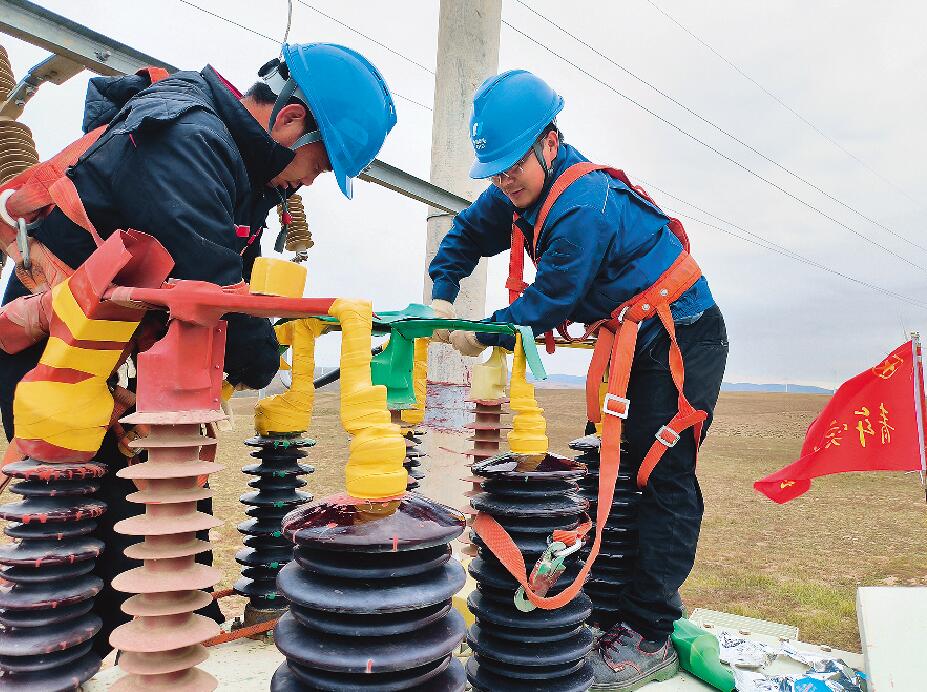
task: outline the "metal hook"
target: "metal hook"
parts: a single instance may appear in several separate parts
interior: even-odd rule
[[[21,255],[23,268],[28,271],[31,270],[31,262],[28,231],[27,225],[24,219],[20,217],[17,221],[17,244]]]

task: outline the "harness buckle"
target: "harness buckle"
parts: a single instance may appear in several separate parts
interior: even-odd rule
[[[17,244],[22,260],[22,266],[27,271],[31,270],[31,262],[29,241],[28,228],[24,218],[19,218],[16,223],[17,227]]]
[[[1,220],[10,226],[15,228],[17,224],[16,220],[10,214],[7,207],[7,203],[9,199],[16,191],[14,188],[8,188],[0,192],[0,220]]]
[[[553,554],[555,558],[564,558],[577,552],[583,547],[583,541],[577,538],[572,545],[561,550],[554,552]]]
[[[674,447],[679,441],[681,437],[680,433],[677,432],[666,425],[663,425],[657,432],[655,436],[656,440],[668,448]]]
[[[564,543],[559,541],[552,541],[536,563],[528,579],[531,588],[538,596],[545,596],[556,583],[559,578],[566,570],[565,558],[579,550],[583,544],[581,540],[577,539],[573,546],[568,546]],[[528,598],[524,587],[520,586],[516,592],[513,601],[516,608],[522,612],[531,612],[537,608]]]
[[[624,420],[628,418],[630,404],[630,400],[625,397],[620,397],[611,393],[606,393],[604,400],[602,409],[604,413],[615,416]],[[615,402],[619,408],[612,409],[609,402]]]

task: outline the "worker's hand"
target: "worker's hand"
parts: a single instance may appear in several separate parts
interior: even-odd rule
[[[472,332],[460,330],[455,330],[450,333],[449,341],[454,348],[464,356],[473,357],[478,356],[488,347],[477,340],[476,335]]]
[[[443,319],[456,319],[457,315],[452,303],[441,299],[433,299],[430,306],[434,312],[436,318]],[[449,330],[444,329],[434,330],[432,337],[432,342],[441,343],[450,343],[449,338]]]

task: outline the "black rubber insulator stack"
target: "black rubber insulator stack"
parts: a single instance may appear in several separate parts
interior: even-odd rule
[[[406,458],[403,464],[409,475],[409,481],[407,486],[407,490],[412,490],[417,489],[420,485],[419,481],[423,479],[425,475],[420,459],[426,455],[421,447],[422,443],[422,436],[426,431],[414,428],[403,429],[406,446]]]
[[[630,578],[637,553],[637,507],[641,495],[633,475],[619,470],[610,515],[604,529],[601,549],[585,586],[585,590],[592,600],[593,612],[588,623],[607,632],[619,620],[618,605],[620,594]],[[596,518],[600,461],[600,439],[595,433],[572,441],[569,446],[580,453],[575,459],[588,467],[587,475],[579,481],[580,494],[590,502],[589,514],[594,523]],[[588,556],[592,543],[591,537],[581,553],[584,559]]]
[[[519,585],[474,531],[473,542],[479,549],[468,569],[478,585],[467,601],[476,620],[467,637],[473,653],[467,665],[467,675],[474,692],[585,692],[593,683],[592,669],[583,659],[594,643],[585,623],[591,612],[591,601],[582,591],[568,604],[558,609],[523,612],[515,607],[513,598]],[[473,508],[492,517],[505,528],[521,551],[529,573],[548,546],[548,539],[555,530],[576,528],[585,518],[587,502],[578,495],[577,480],[584,474],[584,467],[567,458],[549,454],[542,458],[515,455],[510,453],[473,465],[473,473],[484,478],[482,492],[470,498]],[[567,559],[568,568],[547,595],[555,595],[571,584],[581,567],[575,556]]]
[[[253,518],[238,525],[238,530],[245,535],[244,548],[236,553],[236,561],[243,566],[242,577],[234,584],[234,591],[250,599],[249,606],[260,611],[279,611],[289,605],[276,588],[276,577],[283,566],[292,560],[292,544],[282,534],[281,521],[287,513],[312,500],[312,495],[296,490],[307,483],[299,477],[315,471],[311,465],[299,463],[307,454],[307,449],[315,444],[314,440],[301,438],[297,435],[254,436],[244,443],[257,449],[250,454],[260,462],[245,466],[242,472],[257,477],[247,484],[255,490],[240,497],[241,503],[249,507],[245,514]]]
[[[0,575],[9,585],[0,588],[0,688],[14,690],[40,690],[47,692],[76,689],[99,670],[102,659],[91,650],[92,638],[101,628],[101,620],[92,611],[95,597],[103,587],[103,581],[92,574],[97,559],[105,545],[92,535],[98,525],[95,519],[106,511],[106,504],[92,496],[99,488],[98,479],[106,474],[107,466],[94,462],[46,464],[31,458],[5,466],[4,472],[18,481],[9,490],[23,497],[22,501],[0,506],[0,518],[10,522],[3,531],[16,542],[0,545]]]
[[[317,691],[338,692],[408,691],[413,692],[463,692],[466,681],[463,666],[453,654],[467,632],[463,618],[452,606],[452,596],[465,585],[465,570],[452,558],[449,543],[464,531],[464,515],[415,493],[406,493],[401,499],[388,502],[363,501],[340,495],[296,511],[284,519],[284,533],[296,543],[295,560],[280,572],[277,583],[292,606],[274,629],[275,643],[287,660],[277,670],[271,682],[271,692]]]

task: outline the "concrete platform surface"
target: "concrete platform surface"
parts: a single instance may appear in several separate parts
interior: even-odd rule
[[[246,639],[241,639],[209,649],[211,657],[199,667],[215,676],[220,682],[219,690],[256,692],[269,689],[270,679],[283,658],[273,644]],[[654,692],[692,692],[710,690],[712,687],[683,672],[671,680],[649,685],[645,688]],[[849,665],[859,669],[863,668],[863,657],[858,654],[798,643],[798,648],[843,659]],[[103,692],[122,675],[117,668],[111,667],[102,671],[84,686],[85,692]],[[806,668],[793,660],[780,657],[764,671],[773,674],[803,673]],[[737,635],[773,645],[780,643],[779,638],[771,635],[721,627],[706,622],[714,633],[727,629]],[[894,689],[918,689],[898,687]]]

